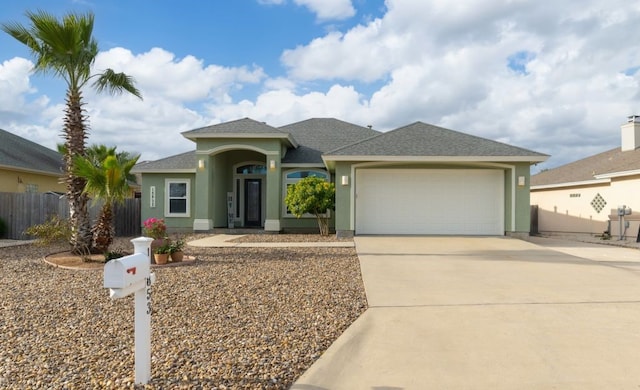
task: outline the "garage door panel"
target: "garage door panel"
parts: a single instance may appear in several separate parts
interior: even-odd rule
[[[359,169],[356,174],[356,234],[461,234],[502,235],[504,231],[504,185],[503,170],[441,169]]]

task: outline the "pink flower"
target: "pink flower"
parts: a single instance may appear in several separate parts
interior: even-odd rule
[[[145,235],[155,239],[165,238],[166,228],[165,223],[163,219],[149,218],[143,222],[144,229],[143,230]]]

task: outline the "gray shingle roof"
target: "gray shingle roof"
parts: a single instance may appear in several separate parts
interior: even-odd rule
[[[322,163],[322,154],[334,149],[376,136],[382,133],[366,127],[359,126],[333,118],[314,118],[280,127],[279,129],[284,132],[290,133],[299,144],[298,148],[289,150],[283,160],[283,163]]]
[[[420,122],[417,122],[379,135],[373,138],[362,141],[330,151],[327,155],[329,160],[332,156],[442,156],[466,157],[471,156],[494,157],[527,157],[542,158],[546,155],[525,149],[491,140]]]
[[[374,159],[383,156],[465,156],[488,156],[520,158],[524,161],[545,160],[547,155],[494,141],[419,122],[385,133],[332,118],[314,118],[284,126],[277,129],[251,119],[246,118],[239,120],[189,131],[184,133],[199,139],[198,135],[217,134],[258,134],[281,135],[290,136],[298,142],[298,146],[288,150],[282,162],[294,164],[301,163],[323,163],[323,155],[328,161],[333,156],[370,156]],[[148,172],[166,170],[195,169],[196,163],[195,151],[136,165],[134,172]]]
[[[4,130],[0,129],[0,165],[4,166],[43,172],[53,174],[61,175],[64,167],[62,155],[55,151]]]
[[[620,148],[615,148],[559,167],[547,170],[532,176],[531,181],[531,186],[548,185],[594,180],[596,175],[603,175],[640,169],[640,149],[622,152]]]
[[[245,118],[237,120],[231,121],[187,131],[182,133],[187,138],[210,134],[270,134],[287,135],[281,131],[263,122],[261,122],[248,118]]]
[[[159,171],[184,170],[192,169],[195,172],[197,161],[195,150],[168,157],[155,161],[143,162],[136,164],[132,170],[132,173],[137,173]]]

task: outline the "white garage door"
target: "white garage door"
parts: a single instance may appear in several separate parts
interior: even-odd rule
[[[358,169],[356,173],[356,207],[355,222],[356,234],[383,234],[504,235],[504,174],[502,170],[474,169]]]

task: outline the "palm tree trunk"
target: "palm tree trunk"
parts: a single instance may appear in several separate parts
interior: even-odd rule
[[[113,242],[114,233],[112,204],[110,202],[106,202],[103,206],[98,220],[92,230],[96,249],[103,253],[107,252],[110,246]]]
[[[72,170],[73,160],[74,156],[84,156],[85,152],[85,144],[87,136],[84,123],[85,119],[82,107],[82,99],[80,91],[69,90],[66,99],[67,107],[65,111],[64,128],[64,134],[66,150],[65,158],[65,181],[70,213],[70,220],[72,231],[70,243],[75,253],[89,253],[92,243],[92,236],[90,223],[87,206],[88,200],[87,194],[83,193],[85,186],[85,180],[73,174]]]

